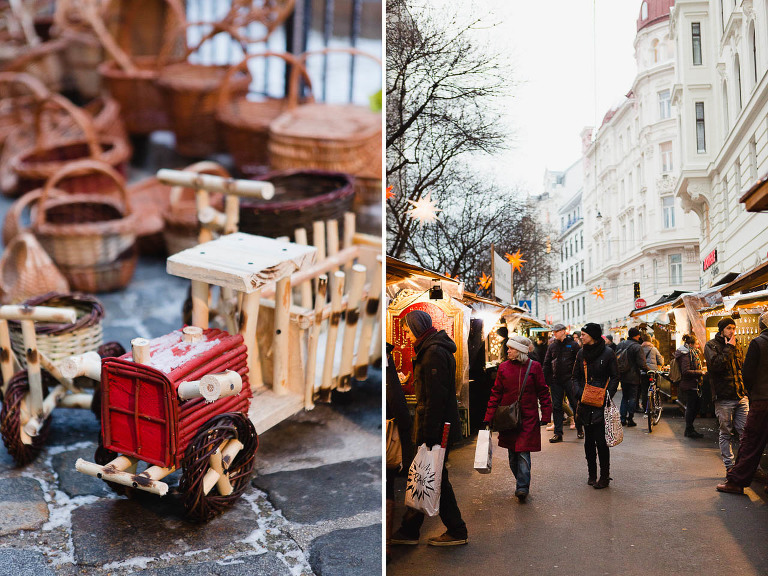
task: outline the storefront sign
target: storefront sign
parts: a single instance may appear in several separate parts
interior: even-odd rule
[[[703,261],[703,271],[705,271],[717,262],[717,249],[715,249],[705,257]]]
[[[513,303],[512,296],[512,268],[509,262],[499,255],[494,250],[493,255],[494,261],[493,274],[494,296],[507,305]]]

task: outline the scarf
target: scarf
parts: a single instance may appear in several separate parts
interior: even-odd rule
[[[605,341],[601,338],[602,339],[596,340],[594,344],[588,345],[585,344],[582,348],[584,358],[587,363],[591,363],[600,357],[604,351],[606,346]]]
[[[416,354],[418,354],[420,348],[424,341],[430,336],[438,332],[435,327],[430,327],[413,343],[413,347]]]

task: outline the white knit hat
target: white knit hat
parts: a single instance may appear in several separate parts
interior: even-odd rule
[[[532,343],[528,338],[522,336],[516,335],[512,335],[507,341],[507,346],[525,354],[529,353],[529,348]]]

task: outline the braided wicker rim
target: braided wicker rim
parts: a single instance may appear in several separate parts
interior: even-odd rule
[[[77,292],[67,294],[53,292],[29,299],[24,302],[25,305],[33,306],[68,307],[76,308],[78,317],[75,322],[70,324],[64,323],[47,323],[39,322],[35,324],[35,332],[39,335],[59,335],[73,332],[80,329],[89,327],[101,322],[105,313],[103,304],[93,296]],[[21,331],[20,323],[16,321],[9,321],[9,329]]]
[[[288,211],[308,210],[320,204],[335,203],[354,195],[354,189],[352,179],[346,174],[338,172],[331,172],[319,170],[287,170],[272,172],[258,178],[259,181],[268,181],[273,183],[276,188],[284,181],[289,182],[292,177],[311,177],[315,179],[338,180],[339,187],[327,193],[313,196],[305,199],[289,201],[263,201],[259,199],[251,198],[241,199],[241,209],[248,209],[257,210],[260,214],[267,213],[277,213]],[[279,196],[275,195],[275,199],[279,200]]]
[[[21,403],[29,390],[28,374],[26,369],[17,373],[9,382],[0,415],[0,434],[2,434],[3,442],[18,466],[23,466],[34,460],[43,448],[50,433],[50,427],[52,420],[51,414],[44,421],[38,435],[32,437],[32,445],[23,444],[20,436],[21,422]],[[47,396],[49,387],[54,387],[58,383],[47,371],[42,371],[42,383],[43,395]]]

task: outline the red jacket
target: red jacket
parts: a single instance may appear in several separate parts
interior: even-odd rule
[[[499,433],[499,446],[518,452],[535,452],[541,450],[541,440],[539,410],[541,405],[541,420],[547,422],[551,420],[552,407],[549,389],[545,382],[541,364],[535,361],[529,361],[532,363],[521,401],[522,426],[517,430]],[[492,421],[498,406],[511,404],[517,400],[527,365],[511,361],[505,361],[499,366],[496,379],[492,389],[485,417],[486,422]]]

